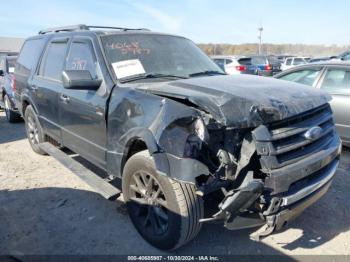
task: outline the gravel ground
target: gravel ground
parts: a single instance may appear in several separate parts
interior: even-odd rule
[[[4,113],[0,111],[0,254],[135,254],[140,255],[149,254],[204,255],[251,254],[326,255],[342,254],[350,255],[350,151],[344,150],[340,167],[329,191],[321,200],[307,210],[281,233],[272,235],[259,242],[251,241],[248,236],[256,230],[227,231],[220,224],[206,224],[196,239],[182,248],[171,253],[162,252],[148,245],[138,234],[132,225],[120,200],[115,202],[105,200],[87,185],[49,156],[39,156],[32,151],[26,139],[23,123],[7,124]]]

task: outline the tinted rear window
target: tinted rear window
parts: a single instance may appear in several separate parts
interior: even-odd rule
[[[252,59],[252,63],[258,65],[263,65],[267,63],[267,61],[266,57],[253,57]]]
[[[23,74],[30,74],[30,71],[35,68],[37,62],[39,57],[40,57],[45,41],[42,37],[41,39],[31,39],[26,41],[23,46],[20,54],[17,61],[16,69],[16,73]]]
[[[272,57],[267,57],[268,62],[271,64],[276,64],[280,63],[277,57],[276,57],[270,56]]]
[[[239,64],[244,65],[251,65],[251,58],[242,58],[238,60]]]

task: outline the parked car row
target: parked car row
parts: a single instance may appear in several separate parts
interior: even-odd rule
[[[271,76],[281,71],[280,68],[280,64],[278,60],[270,56],[248,56],[244,57],[226,56],[212,56],[213,61],[223,70],[228,74],[232,75],[239,74],[247,74],[263,76]]]
[[[50,154],[78,175],[84,178],[103,196],[113,199],[121,190],[132,222],[142,237],[155,247],[168,250],[177,248],[193,239],[199,232],[203,223],[218,221],[230,230],[263,226],[255,237],[259,239],[280,229],[326,193],[336,172],[341,151],[341,141],[335,129],[328,94],[304,85],[313,80],[288,81],[247,75],[271,76],[281,71],[278,58],[267,56],[232,57],[215,57],[215,64],[190,39],[141,29],[118,28],[78,25],[44,30],[26,40],[18,57],[14,73],[10,66],[3,72],[14,82],[10,88],[14,93],[16,107],[23,117],[30,147],[38,154]],[[108,177],[99,180],[82,166],[77,167],[74,159],[66,155],[59,147],[68,148],[107,172]],[[336,86],[348,78],[337,71],[325,79]],[[118,183],[108,183],[121,179],[120,190],[112,190]],[[320,73],[327,75],[328,67],[322,67]],[[231,72],[237,76],[229,76],[223,70]],[[6,65],[11,65],[11,59],[7,58]],[[284,80],[289,78],[283,75],[277,75]]]
[[[320,57],[316,58],[297,56],[287,55],[273,56],[275,55],[263,56],[222,56],[224,55],[216,56],[212,56],[213,61],[218,64],[220,68],[228,74],[232,75],[237,74],[248,74],[264,76],[271,76],[276,74],[282,71],[290,69],[297,66],[304,65],[309,63],[313,63],[331,61],[350,61],[350,50],[337,56],[325,57]]]

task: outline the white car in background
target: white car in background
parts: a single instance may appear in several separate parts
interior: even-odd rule
[[[281,64],[281,70],[283,71],[294,67],[299,65],[303,65],[308,63],[307,59],[304,57],[290,57],[285,59],[284,63]]]
[[[228,74],[231,75],[235,75],[240,74],[245,70],[245,66],[241,65],[238,61],[238,59],[242,58],[242,56],[211,56],[211,59],[223,70]]]

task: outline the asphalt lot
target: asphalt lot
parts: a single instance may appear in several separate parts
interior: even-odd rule
[[[202,255],[239,254],[286,254],[290,255],[311,254],[346,254],[350,256],[350,150],[344,150],[339,170],[329,192],[318,202],[307,210],[284,231],[270,236],[259,242],[250,241],[249,235],[256,230],[227,231],[220,224],[206,224],[196,239],[182,248],[170,253],[160,251],[147,244],[134,229],[121,201],[112,202],[104,199],[78,178],[49,156],[39,156],[31,150],[25,136],[23,123],[10,124],[6,122],[4,112],[0,111],[0,254],[135,254],[139,255],[150,254]]]

